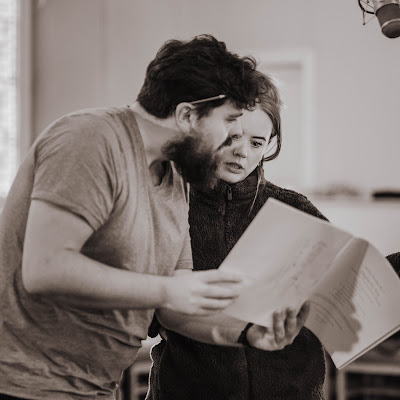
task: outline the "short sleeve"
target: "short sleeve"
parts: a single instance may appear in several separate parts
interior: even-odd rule
[[[193,269],[193,263],[192,256],[191,243],[189,231],[189,225],[188,223],[186,234],[181,253],[180,254],[175,270],[184,269]]]
[[[67,116],[54,124],[40,137],[35,145],[35,172],[33,189],[31,198],[50,202],[81,217],[95,230],[104,224],[112,210],[117,188],[117,173],[115,163],[117,146],[112,145],[115,135],[110,126],[101,118],[90,115]]]

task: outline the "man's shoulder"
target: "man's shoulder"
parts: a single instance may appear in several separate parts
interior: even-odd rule
[[[61,116],[45,128],[38,137],[38,141],[58,140],[67,141],[71,141],[78,140],[82,145],[86,142],[90,143],[93,138],[99,144],[100,141],[111,144],[116,141],[119,134],[119,127],[115,122],[123,119],[124,109],[115,107],[111,108],[90,108],[78,110]]]
[[[102,127],[106,128],[111,126],[113,121],[117,119],[122,119],[125,111],[126,112],[125,108],[121,107],[110,107],[106,108],[88,108],[75,111],[64,115],[57,119],[52,125],[69,124],[72,126],[79,126],[82,128],[86,127],[91,128],[94,126]]]

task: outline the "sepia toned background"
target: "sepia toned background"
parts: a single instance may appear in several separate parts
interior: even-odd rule
[[[400,202],[395,196],[400,190],[400,77],[400,39],[388,39],[382,35],[376,18],[366,17],[368,22],[365,26],[357,0],[201,0],[0,0],[0,54],[1,58],[0,83],[0,198],[4,199],[20,162],[37,135],[52,121],[66,113],[83,108],[124,105],[133,102],[143,82],[146,67],[164,41],[174,38],[188,39],[198,34],[209,33],[226,42],[229,49],[242,55],[252,55],[259,61],[261,69],[277,78],[285,104],[283,112],[283,149],[280,158],[266,165],[266,176],[276,184],[304,192],[331,221],[351,232],[371,240],[384,255],[400,250]],[[395,192],[388,199],[374,200],[373,193],[383,191]]]

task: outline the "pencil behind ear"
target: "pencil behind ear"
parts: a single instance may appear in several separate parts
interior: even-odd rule
[[[191,129],[192,125],[192,119],[195,118],[194,107],[193,105],[187,102],[183,102],[178,104],[175,110],[175,117],[176,123],[179,129],[185,133],[189,133]]]

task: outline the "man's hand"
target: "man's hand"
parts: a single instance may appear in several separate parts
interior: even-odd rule
[[[219,270],[209,270],[205,271],[186,271],[185,273],[179,272],[169,279],[165,287],[166,293],[166,300],[163,308],[190,315],[199,315],[203,316],[212,314],[220,311],[227,307],[239,295],[240,291],[243,287],[242,280],[239,276],[231,272]]]
[[[293,309],[289,308],[281,312],[275,312],[273,315],[273,327],[269,328],[256,325],[250,327],[247,333],[247,340],[251,346],[264,350],[271,351],[280,350],[292,343],[295,338],[304,324],[309,313],[310,307],[310,302],[305,302],[298,313]]]

